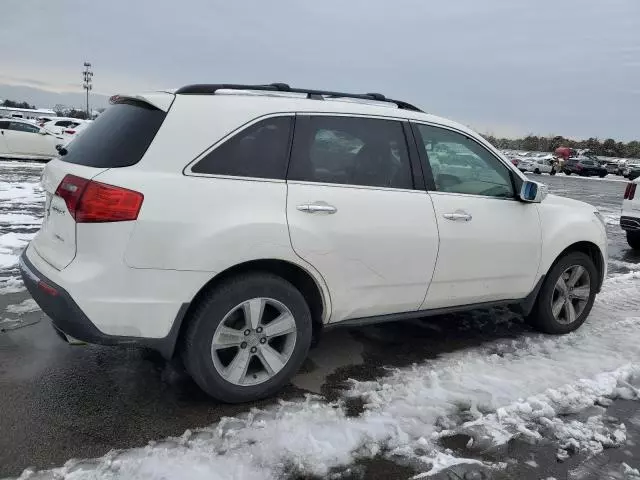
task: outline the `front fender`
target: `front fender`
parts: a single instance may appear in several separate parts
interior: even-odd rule
[[[601,259],[601,273],[600,286],[606,274],[607,258],[607,243],[606,230],[594,213],[596,209],[588,204],[563,198],[561,202],[557,200],[561,197],[556,197],[549,195],[548,200],[540,203],[540,213],[543,243],[541,261],[537,277],[538,279],[547,273],[559,257],[570,247],[590,244],[598,249]]]

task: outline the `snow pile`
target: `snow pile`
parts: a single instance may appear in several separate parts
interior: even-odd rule
[[[36,302],[32,298],[28,298],[19,304],[7,306],[6,311],[7,313],[11,313],[21,315],[25,313],[28,313],[40,310],[40,309]]]
[[[561,457],[577,450],[596,453],[605,447],[622,444],[626,437],[624,424],[606,426],[601,415],[592,415],[584,421],[560,418],[616,397],[637,398],[640,381],[640,318],[627,313],[640,311],[640,272],[631,272],[607,281],[588,322],[578,332],[560,337],[531,334],[522,338],[493,342],[485,346],[447,354],[433,361],[393,371],[387,376],[371,382],[353,382],[349,395],[360,396],[366,400],[365,412],[357,418],[349,418],[341,403],[328,404],[315,397],[296,402],[283,402],[270,410],[255,410],[237,418],[228,418],[210,427],[138,449],[111,453],[98,461],[70,462],[46,476],[41,472],[37,478],[75,479],[118,478],[196,478],[219,479],[242,478],[272,479],[286,472],[326,475],[332,467],[348,464],[358,457],[370,457],[382,452],[407,457],[425,463],[424,477],[456,464],[470,462],[442,449],[437,440],[452,433],[466,433],[472,437],[471,445],[486,449],[504,443],[515,435],[523,435],[535,441],[541,437],[557,440]],[[21,478],[28,479],[32,472],[25,472]]]

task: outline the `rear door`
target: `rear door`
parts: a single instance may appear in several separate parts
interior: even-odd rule
[[[423,301],[434,269],[438,248],[438,233],[431,201],[423,186],[421,177],[417,178],[418,186],[414,188],[414,169],[406,135],[412,134],[400,121],[372,118],[322,115],[298,115],[288,175],[287,217],[292,246],[297,255],[315,267],[325,279],[331,296],[332,309],[331,322],[352,318],[415,311]]]
[[[45,213],[41,229],[33,241],[34,247],[40,256],[57,269],[64,269],[76,256],[76,223],[64,199],[56,193],[67,175],[72,175],[89,181],[109,168],[126,168],[139,162],[154,138],[166,116],[165,112],[142,101],[121,98],[118,103],[110,107],[95,121],[90,130],[66,147],[68,152],[63,156],[48,163],[43,172],[42,183],[46,192]],[[70,183],[67,188],[74,188]]]

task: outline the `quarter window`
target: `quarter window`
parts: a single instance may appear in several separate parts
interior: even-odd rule
[[[292,117],[273,117],[258,122],[244,129],[214,149],[192,167],[191,171],[196,173],[275,179],[284,179],[286,170],[292,121]]]
[[[410,162],[402,124],[397,121],[354,117],[313,116],[298,118],[288,179],[314,182],[407,189],[413,188]]]
[[[418,124],[417,129],[428,158],[437,191],[478,195],[502,198],[514,198],[514,191],[511,176],[508,168],[492,154],[478,143],[466,136],[446,129],[425,125]]]

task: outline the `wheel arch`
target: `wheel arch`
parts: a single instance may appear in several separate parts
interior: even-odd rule
[[[218,273],[205,284],[195,295],[184,314],[182,323],[179,330],[176,347],[181,345],[191,314],[206,295],[227,279],[243,274],[260,272],[274,274],[286,280],[299,289],[307,302],[311,312],[314,338],[318,337],[330,313],[330,301],[322,287],[312,273],[301,266],[290,261],[279,259],[257,259],[234,265]]]
[[[598,245],[590,241],[578,241],[568,246],[558,254],[556,256],[554,260],[549,266],[544,273],[546,275],[558,262],[562,257],[572,252],[580,252],[585,254],[592,259],[598,272],[598,279],[597,292],[599,292],[603,284],[606,267],[604,256]]]

